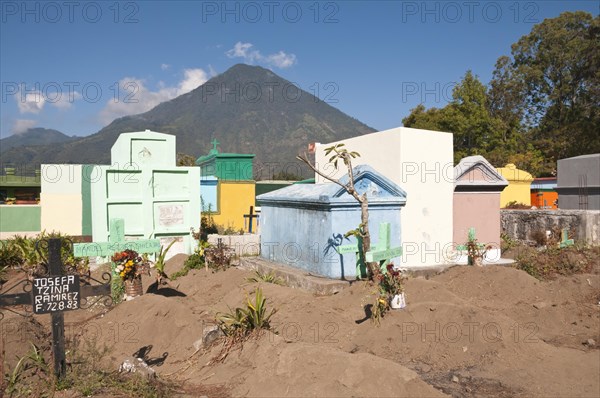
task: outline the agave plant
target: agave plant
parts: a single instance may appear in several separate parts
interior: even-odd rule
[[[217,321],[221,329],[227,336],[238,337],[246,336],[253,332],[270,328],[270,318],[278,311],[273,308],[267,316],[266,299],[263,295],[261,288],[257,288],[255,292],[255,297],[253,302],[248,296],[246,299],[246,308],[238,308],[228,313],[221,313],[217,314]]]
[[[168,275],[164,271],[166,261],[165,260],[166,255],[170,249],[177,240],[173,239],[170,244],[166,248],[166,249],[162,246],[154,264],[154,267],[156,271],[156,277],[158,285],[162,284],[162,279],[169,279]]]

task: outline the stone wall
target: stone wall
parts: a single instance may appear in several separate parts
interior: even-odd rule
[[[260,234],[227,235],[210,234],[208,237],[208,242],[214,245],[218,245],[218,239],[222,239],[222,243],[235,250],[235,254],[239,257],[246,256],[256,256],[260,254]]]
[[[575,235],[568,238],[574,238],[576,242],[580,242],[584,241],[591,245],[600,245],[600,211],[594,210],[501,210],[501,227],[503,232],[513,239],[524,241],[534,241],[534,234],[540,232],[551,231],[554,229],[559,229],[568,228]]]

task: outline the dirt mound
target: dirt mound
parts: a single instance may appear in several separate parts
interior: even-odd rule
[[[272,396],[276,397],[295,396],[381,396],[440,397],[444,395],[422,381],[416,373],[396,363],[368,354],[360,353],[354,354],[346,353],[331,347],[320,347],[312,344],[302,343],[291,344],[278,335],[267,333],[257,340],[250,340],[245,343],[242,350],[233,352],[221,363],[192,372],[187,377],[202,379],[213,374],[211,381],[229,383],[235,386],[232,391],[233,396]],[[201,361],[215,354],[220,348],[215,346]]]
[[[160,289],[119,305],[104,315],[90,320],[79,314],[78,334],[82,337],[111,348],[105,367],[114,371],[123,357],[133,355],[144,357],[161,377],[186,385],[224,385],[233,396],[442,396],[446,394],[462,397],[563,396],[600,397],[600,305],[600,276],[596,274],[561,277],[551,282],[540,282],[515,268],[492,267],[456,267],[430,279],[412,278],[406,284],[408,308],[388,313],[378,328],[365,317],[374,299],[374,288],[360,281],[332,296],[317,296],[306,291],[265,283],[261,284],[269,308],[279,309],[271,321],[276,334],[266,333],[261,338],[247,341],[241,350],[233,350],[221,363],[211,363],[221,350],[221,343],[197,352],[193,344],[201,337],[205,326],[214,324],[215,313],[242,305],[258,284],[246,281],[252,272],[235,268],[216,273],[196,270]],[[148,286],[154,281],[147,279],[143,283]],[[74,311],[65,317],[77,317]]]

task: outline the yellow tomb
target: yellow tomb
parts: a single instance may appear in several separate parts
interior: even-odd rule
[[[508,186],[501,192],[500,200],[500,204],[502,208],[506,207],[511,202],[521,203],[530,206],[531,204],[531,198],[530,194],[531,184],[534,178],[531,174],[523,170],[517,169],[514,164],[507,164],[505,167],[497,168],[498,173],[502,175],[508,182]]]
[[[253,178],[253,162],[254,154],[221,153],[217,150],[218,141],[212,140],[213,147],[208,155],[200,157],[196,160],[196,164],[201,167],[201,194],[203,205],[202,212],[210,212],[215,223],[229,229],[257,232],[257,217],[243,217],[249,214],[250,207],[255,205],[255,182]],[[252,226],[248,225],[251,221]]]

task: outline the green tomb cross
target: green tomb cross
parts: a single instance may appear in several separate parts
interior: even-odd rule
[[[380,223],[379,228],[379,242],[366,253],[366,262],[379,262],[383,272],[385,272],[385,267],[389,262],[391,258],[402,256],[402,247],[397,247],[391,248],[390,245],[391,230],[390,223]],[[357,258],[360,254],[359,248],[362,244],[360,241],[353,244],[339,246],[335,249],[339,254],[354,253],[358,253]],[[357,275],[363,275],[362,269],[365,269],[364,262],[361,257],[357,263]]]
[[[111,219],[109,230],[109,242],[74,243],[73,248],[74,257],[104,257],[111,256],[115,253],[128,249],[133,250],[139,253],[155,253],[160,252],[161,247],[160,240],[156,239],[146,239],[126,241],[124,233],[124,219]]]
[[[561,232],[561,241],[558,246],[562,248],[574,245],[574,240],[572,239],[568,239],[568,234],[569,230],[568,228],[564,228]]]
[[[379,240],[376,246],[366,253],[366,262],[379,262],[382,267],[388,264],[391,258],[402,256],[402,247],[397,247],[391,248],[390,246],[391,228],[389,223],[381,223],[379,227]]]
[[[475,228],[471,227],[468,232],[468,241],[473,241],[476,239]],[[464,251],[468,249],[466,244],[461,244],[463,245],[458,245],[456,246],[456,250],[460,251]],[[483,248],[485,245],[481,243],[477,244],[479,248]]]

